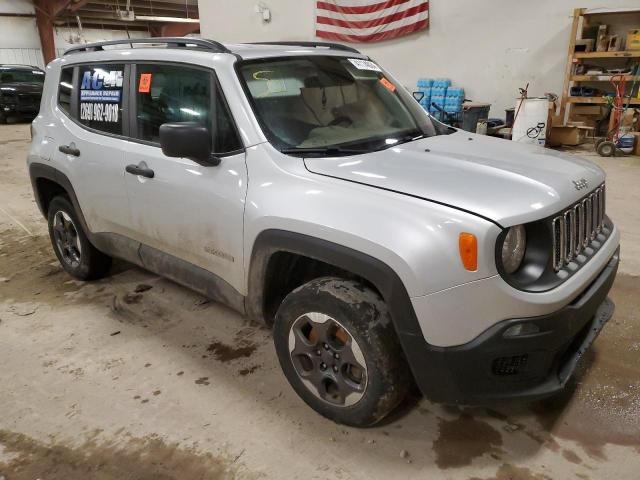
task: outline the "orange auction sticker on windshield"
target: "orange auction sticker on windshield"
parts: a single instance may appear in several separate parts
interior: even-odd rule
[[[140,76],[139,87],[138,92],[141,93],[149,93],[150,91],[152,77],[152,73],[142,73]]]
[[[379,80],[381,82],[380,83],[390,91],[393,92],[395,92],[396,88],[390,81],[383,77]]]

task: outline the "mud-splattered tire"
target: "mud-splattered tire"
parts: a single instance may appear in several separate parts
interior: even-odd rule
[[[358,282],[330,277],[325,277],[311,281],[291,292],[283,301],[277,312],[273,331],[275,347],[284,374],[295,391],[308,405],[322,415],[338,423],[359,427],[372,426],[381,420],[404,399],[411,385],[411,375],[398,342],[387,306],[377,293]]]
[[[66,196],[57,196],[50,202],[48,210],[48,225],[50,237],[55,254],[65,271],[75,278],[82,280],[91,280],[100,278],[106,275],[111,266],[112,259],[95,248],[89,241],[84,231],[73,206]]]

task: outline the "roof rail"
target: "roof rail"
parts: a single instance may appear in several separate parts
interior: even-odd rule
[[[270,41],[268,42],[256,42],[250,43],[256,45],[274,45],[289,46],[312,47],[320,47],[332,49],[336,50],[347,51],[359,54],[362,54],[358,50],[352,47],[345,45],[337,43],[325,42],[301,41]]]
[[[216,41],[198,38],[184,37],[153,37],[149,38],[138,38],[115,40],[91,43],[75,46],[68,49],[64,52],[64,55],[80,52],[99,51],[104,50],[103,46],[122,45],[130,45],[132,49],[134,44],[166,44],[167,48],[187,48],[192,45],[216,53],[231,53],[224,45]]]

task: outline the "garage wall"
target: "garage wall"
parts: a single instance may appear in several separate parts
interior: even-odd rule
[[[34,17],[10,17],[0,15],[0,63],[14,63],[34,65],[43,67],[44,65],[36,23]],[[72,39],[77,42],[78,30],[74,24],[69,27],[61,27],[54,29],[55,43],[58,54],[62,53],[68,46],[72,45]],[[14,13],[36,15],[31,0],[0,0],[0,13]],[[83,40],[87,42],[116,39],[126,37],[126,33],[122,31],[94,29],[83,29]],[[131,37],[149,36],[143,32],[131,32]]]
[[[419,77],[449,77],[458,86],[465,87],[467,99],[493,103],[492,116],[503,116],[505,107],[513,106],[519,88],[530,82],[530,95],[542,95],[546,92],[561,93],[573,8],[618,7],[640,7],[638,0],[572,0],[540,0],[533,2],[506,0],[492,0],[481,2],[474,0],[431,0],[431,25],[427,32],[380,43],[355,45],[363,52],[380,62],[410,89]],[[224,8],[219,1],[199,0],[202,37],[229,42],[280,40],[314,40],[314,0],[267,0],[260,2],[270,8],[273,20],[265,25],[255,11],[256,1],[239,0],[224,3]]]

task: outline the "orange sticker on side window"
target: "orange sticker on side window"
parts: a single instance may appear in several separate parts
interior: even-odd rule
[[[140,76],[138,92],[141,93],[149,93],[150,91],[152,78],[152,74],[150,73],[142,73]]]
[[[380,83],[390,91],[393,92],[395,92],[396,88],[390,81],[383,77],[379,79]]]

